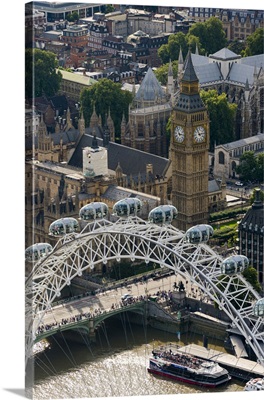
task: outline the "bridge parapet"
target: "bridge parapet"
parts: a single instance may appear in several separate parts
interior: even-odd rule
[[[59,332],[75,329],[81,329],[85,331],[88,335],[92,333],[93,334],[94,329],[99,326],[102,321],[106,319],[121,313],[128,311],[136,311],[142,314],[146,311],[145,310],[147,299],[143,300],[136,302],[111,309],[102,311],[97,314],[93,314],[87,313],[74,318],[74,321],[71,320],[67,321],[65,319],[58,323],[43,325],[39,327],[34,343],[36,343],[42,340]]]

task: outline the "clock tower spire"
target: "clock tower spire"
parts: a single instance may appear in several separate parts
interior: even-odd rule
[[[207,110],[199,94],[199,82],[192,63],[191,52],[189,51],[185,62],[184,69],[180,85],[180,92],[175,101],[171,116],[171,146],[170,150],[172,166],[172,204],[178,209],[178,216],[175,222],[178,228],[185,231],[194,225],[208,223],[208,160],[209,138],[209,120]]]

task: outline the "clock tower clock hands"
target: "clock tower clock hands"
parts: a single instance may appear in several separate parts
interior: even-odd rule
[[[184,130],[182,126],[177,125],[174,131],[174,135],[177,142],[182,143],[184,141],[185,135]]]
[[[205,139],[205,134],[206,134],[205,130],[203,126],[199,126],[195,129],[194,134],[194,139],[196,143],[200,143],[204,141]]]

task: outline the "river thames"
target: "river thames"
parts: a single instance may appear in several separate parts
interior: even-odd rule
[[[53,339],[50,349],[36,358],[34,385],[32,395],[35,400],[51,399],[88,398],[162,395],[183,394],[192,394],[216,392],[243,392],[244,382],[233,379],[228,383],[216,389],[201,388],[166,379],[162,379],[147,373],[148,360],[154,347],[170,343],[176,343],[180,345],[191,343],[202,345],[202,337],[194,334],[182,334],[179,341],[176,333],[174,334],[141,325],[130,324],[129,321],[125,324],[117,320],[111,320],[98,331],[96,344],[89,345],[73,342],[64,336]],[[224,350],[221,342],[209,338],[208,347],[217,350]]]

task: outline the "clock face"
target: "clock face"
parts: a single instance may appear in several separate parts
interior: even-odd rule
[[[201,126],[199,126],[195,129],[194,134],[194,140],[198,143],[203,142],[205,138],[205,129]]]
[[[180,126],[176,126],[176,127],[174,131],[175,138],[177,142],[182,143],[184,140],[184,131],[182,127]]]

